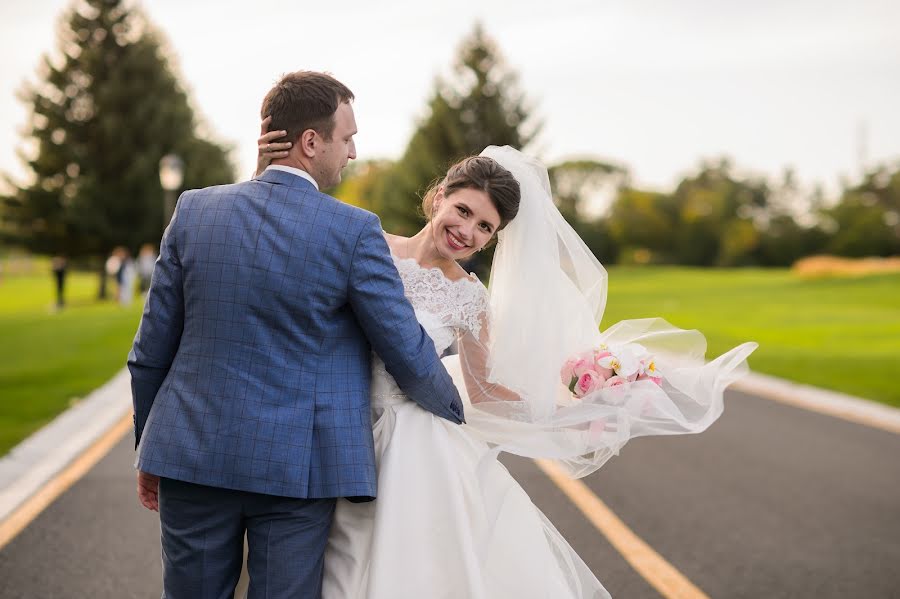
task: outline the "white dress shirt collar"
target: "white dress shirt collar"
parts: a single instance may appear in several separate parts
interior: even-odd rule
[[[317,183],[310,174],[303,170],[293,167],[282,165],[270,165],[264,170],[277,170],[289,173],[303,178],[311,182],[318,191],[319,187]]]

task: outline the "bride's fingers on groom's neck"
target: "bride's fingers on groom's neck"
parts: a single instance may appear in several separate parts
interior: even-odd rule
[[[274,140],[285,137],[287,132],[284,130],[274,130],[276,131],[271,131],[264,134],[260,136],[260,141],[266,143],[271,142]],[[288,141],[284,143],[289,143]]]
[[[262,134],[266,134],[268,130],[268,127],[271,122],[272,118],[271,116],[267,116],[262,120],[261,125],[260,133]]]

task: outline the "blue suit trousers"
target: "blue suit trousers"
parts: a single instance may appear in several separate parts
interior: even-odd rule
[[[301,499],[212,487],[162,477],[159,492],[164,589],[162,599],[232,599],[242,570],[245,533],[249,550],[247,564],[250,581],[248,599],[320,599],[324,563],[323,557],[335,507],[335,498]]]

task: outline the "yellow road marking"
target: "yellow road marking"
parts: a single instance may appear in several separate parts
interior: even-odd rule
[[[710,599],[707,595],[692,583],[672,565],[640,538],[581,481],[571,479],[557,466],[548,460],[534,460],[539,468],[559,487],[587,518],[611,543],[634,569],[666,599]]]
[[[76,459],[13,512],[9,517],[0,524],[0,550],[14,538],[46,508],[85,474],[110,451],[132,427],[132,415],[129,413],[89,447]]]

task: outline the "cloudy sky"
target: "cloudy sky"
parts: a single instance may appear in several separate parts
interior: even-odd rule
[[[728,155],[743,169],[775,176],[790,165],[805,183],[817,181],[834,188],[840,176],[856,176],[862,157],[869,164],[900,159],[900,4],[894,0],[759,0],[755,2],[732,0],[557,0],[553,2],[482,0],[298,2],[211,0],[144,0],[143,9],[167,35],[197,109],[218,138],[232,144],[242,174],[253,170],[260,100],[280,74],[302,68],[328,70],[355,90],[359,134],[356,142],[360,158],[396,157],[401,153],[433,87],[434,77],[448,71],[459,42],[479,20],[496,41],[546,126],[535,150],[548,162],[585,154],[628,164],[638,183],[666,189],[705,158]],[[27,112],[14,96],[24,80],[33,77],[42,53],[54,51],[58,16],[70,2],[61,0],[3,2],[0,17],[0,170],[22,178],[24,171],[15,155]]]

